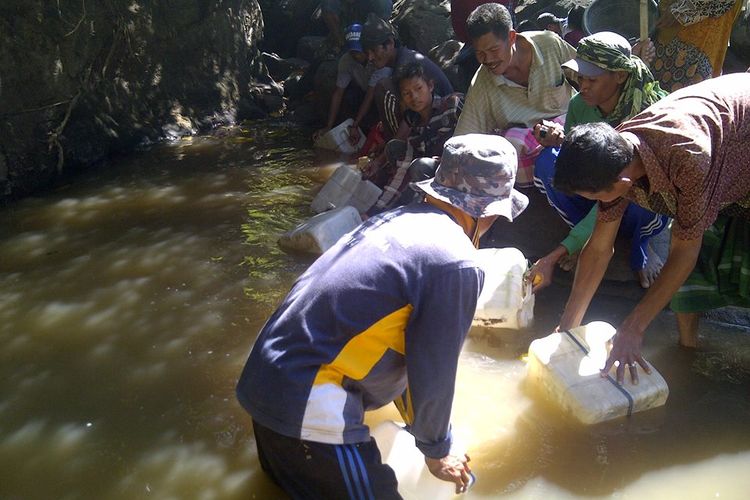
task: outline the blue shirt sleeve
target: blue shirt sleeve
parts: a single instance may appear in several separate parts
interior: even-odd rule
[[[452,268],[435,274],[423,283],[422,291],[407,328],[405,348],[408,384],[407,392],[410,417],[410,431],[414,435],[417,446],[426,457],[441,458],[448,454],[451,446],[450,419],[459,354],[473,318],[484,278],[483,272],[478,267],[468,266],[456,268],[454,263]]]

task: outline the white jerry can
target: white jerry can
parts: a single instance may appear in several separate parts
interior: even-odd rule
[[[424,454],[416,447],[414,436],[407,431],[403,425],[390,420],[381,423],[369,432],[376,441],[381,455],[382,462],[388,465],[394,470],[398,483],[398,492],[406,500],[444,500],[451,499],[457,496],[455,492],[455,483],[441,480],[431,474],[425,463]],[[450,453],[455,454],[463,453],[454,445]]]
[[[478,263],[485,273],[484,285],[478,300],[472,325],[493,328],[519,329],[529,327],[533,320],[534,296],[531,292],[532,285],[523,279],[528,268],[528,261],[519,249],[513,248],[488,248],[478,250]]]
[[[362,220],[356,209],[350,206],[345,206],[315,216],[293,229],[285,233],[279,238],[278,243],[281,248],[288,251],[298,251],[320,255],[334,245],[341,237],[361,224]]]
[[[377,201],[382,193],[381,189],[369,180],[361,180],[359,184],[353,193],[347,204],[353,206],[360,214],[368,211]]]
[[[349,118],[340,124],[334,127],[315,141],[314,147],[336,151],[348,154],[354,153],[360,150],[364,144],[366,140],[365,134],[359,128],[359,140],[355,145],[350,142],[349,128],[353,123],[353,119]]]
[[[639,367],[639,385],[633,385],[627,368],[623,384],[617,383],[613,371],[606,379],[599,376],[609,353],[608,343],[617,330],[608,323],[596,321],[569,331],[555,333],[532,342],[529,348],[527,375],[530,381],[550,400],[557,404],[584,424],[597,423],[664,405],[669,393],[666,381],[650,363],[651,374],[647,374]]]
[[[329,210],[347,205],[355,191],[361,182],[361,171],[348,165],[341,165],[334,173],[314,198],[311,204],[311,209],[316,213],[321,213]]]

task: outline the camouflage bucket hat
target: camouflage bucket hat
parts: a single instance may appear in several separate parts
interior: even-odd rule
[[[474,217],[502,216],[511,221],[523,211],[528,204],[528,197],[513,189],[517,168],[517,154],[515,148],[504,138],[496,135],[469,134],[453,137],[447,141],[434,178],[411,184],[412,188],[455,206]]]

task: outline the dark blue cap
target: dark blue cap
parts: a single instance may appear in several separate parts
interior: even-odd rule
[[[360,40],[362,32],[362,24],[353,24],[349,26],[348,25],[345,36],[346,44],[346,49],[353,51],[363,52],[363,48]]]

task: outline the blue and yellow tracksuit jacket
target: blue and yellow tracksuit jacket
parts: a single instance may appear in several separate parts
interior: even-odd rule
[[[257,422],[283,435],[322,443],[347,444],[369,441],[369,430],[363,422],[364,412],[395,401],[424,455],[436,458],[444,457],[450,449],[450,416],[459,354],[473,317],[484,276],[474,260],[476,250],[460,226],[441,210],[420,202],[373,217],[347,235],[321,257],[298,279],[285,299],[263,327],[249,357],[237,387],[238,400]]]

